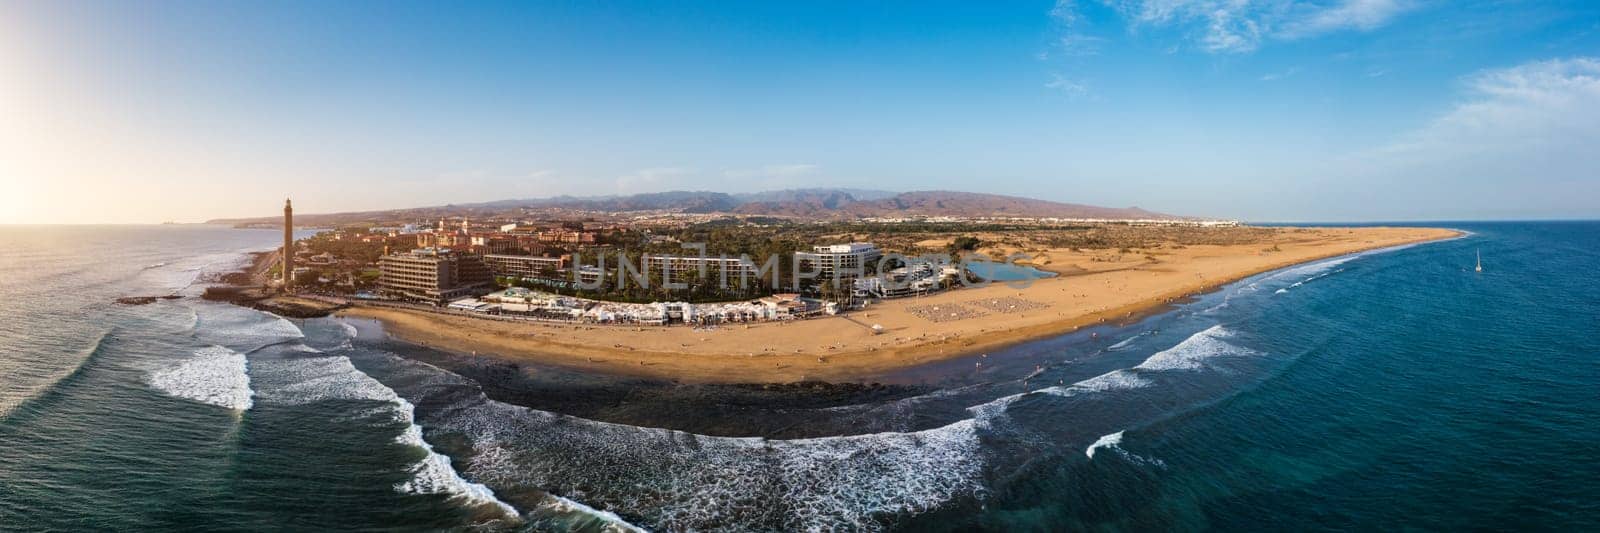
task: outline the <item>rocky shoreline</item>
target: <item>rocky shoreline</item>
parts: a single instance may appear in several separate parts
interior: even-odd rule
[[[222,275],[219,280],[223,285],[208,287],[200,297],[205,300],[230,303],[275,314],[283,317],[300,319],[325,317],[349,305],[344,303],[284,294],[269,286],[268,273],[278,260],[276,252],[256,252],[253,257],[250,266],[243,270]]]

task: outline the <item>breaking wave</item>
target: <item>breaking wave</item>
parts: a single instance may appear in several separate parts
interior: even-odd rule
[[[1340,269],[1321,272],[1296,282],[1286,287],[1277,289],[1273,294],[1283,294],[1289,292],[1290,289],[1297,288],[1305,284],[1338,272],[1341,272],[1345,269]]]
[[[209,346],[195,351],[192,357],[173,366],[150,373],[148,379],[149,385],[171,396],[195,401],[242,412],[252,408],[252,393],[247,369],[248,363],[244,355],[220,346]]]
[[[1092,460],[1099,449],[1114,447],[1121,443],[1125,431],[1119,431],[1115,433],[1106,435],[1101,437],[1088,447],[1085,451],[1085,455]]]
[[[105,351],[107,341],[111,338],[113,330],[108,328],[102,331],[89,346],[75,363],[56,369],[45,370],[39,375],[30,375],[29,369],[13,370],[0,383],[0,419],[5,419],[18,408],[47,394],[51,391],[74,379],[78,375],[96,358]]]
[[[482,484],[469,482],[461,477],[453,468],[450,458],[438,453],[422,437],[422,428],[413,421],[414,406],[403,399],[397,399],[398,412],[409,427],[395,440],[400,443],[418,448],[425,452],[426,457],[411,467],[413,478],[395,486],[396,491],[411,494],[442,494],[462,499],[475,504],[492,505],[508,516],[515,517],[520,515],[515,509],[496,498],[492,490]]]
[[[1107,351],[1117,351],[1130,346],[1135,342],[1144,337],[1153,334],[1153,331],[1145,331],[1111,345],[1106,348]]]
[[[1307,277],[1319,274],[1324,273],[1333,268],[1360,257],[1366,254],[1352,254],[1324,261],[1309,264],[1285,269],[1269,276],[1265,279],[1278,279],[1288,277]]]
[[[242,353],[250,353],[266,346],[304,338],[304,333],[291,321],[268,313],[229,304],[216,304],[206,303],[201,311],[195,330],[195,337],[205,343],[224,346]]]
[[[1118,432],[1102,436],[1085,450],[1085,454],[1089,460],[1093,460],[1098,450],[1108,450],[1113,452],[1123,459],[1131,463],[1143,466],[1153,466],[1165,468],[1166,464],[1159,459],[1145,457],[1130,452],[1121,447],[1125,431]]]
[[[1128,390],[1148,387],[1154,383],[1147,379],[1130,370],[1117,370],[1076,383],[1066,388],[1072,390],[1092,392],[1105,392],[1115,390]]]
[[[1209,360],[1224,356],[1242,356],[1259,355],[1259,352],[1228,343],[1225,339],[1232,337],[1234,333],[1220,325],[1216,325],[1193,335],[1171,348],[1154,354],[1134,368],[1144,370],[1196,370],[1206,368]]]
[[[569,524],[573,530],[584,530],[595,529],[609,533],[627,533],[642,532],[646,530],[630,524],[614,513],[598,510],[578,502],[565,498],[553,495],[548,495],[547,499],[534,510],[539,514],[566,517],[578,516],[577,524]]]

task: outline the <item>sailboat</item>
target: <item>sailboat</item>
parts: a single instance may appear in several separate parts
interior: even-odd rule
[[[1481,263],[1481,250],[1477,250],[1477,260],[1475,268],[1475,271],[1480,273],[1483,271]]]

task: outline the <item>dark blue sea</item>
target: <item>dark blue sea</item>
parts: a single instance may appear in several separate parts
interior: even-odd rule
[[[295,320],[197,298],[209,282],[274,244],[278,233],[213,227],[0,227],[0,531],[504,530],[599,531],[905,530],[909,531],[1216,530],[1600,530],[1600,223],[1592,222],[1436,223],[1468,232],[1462,238],[1330,259],[1255,276],[1132,323],[1112,324],[987,354],[982,372],[963,359],[845,385],[714,386],[643,382],[446,353],[390,340],[377,323],[336,317]],[[118,296],[181,296],[140,306],[111,303]]]

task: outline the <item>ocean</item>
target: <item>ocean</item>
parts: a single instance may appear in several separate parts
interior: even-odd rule
[[[377,323],[333,317],[295,321],[197,297],[210,278],[239,268],[251,251],[270,250],[281,233],[202,226],[96,227],[0,226],[0,530],[728,530],[885,530],[892,531],[1540,529],[1600,530],[1600,224],[1594,221],[1439,224],[1469,232],[1462,238],[1330,259],[1254,276],[1152,315],[979,355],[908,370],[847,385],[718,386],[647,382],[441,352],[388,339]],[[184,296],[139,306],[111,303],[118,296]],[[1471,268],[1481,250],[1484,272]]]

